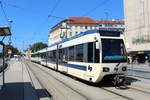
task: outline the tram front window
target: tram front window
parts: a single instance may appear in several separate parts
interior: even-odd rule
[[[103,39],[101,40],[102,42],[102,61],[103,63],[107,63],[122,62],[127,62],[126,52],[125,51],[125,47],[122,39]]]

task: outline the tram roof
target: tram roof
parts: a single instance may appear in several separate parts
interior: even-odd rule
[[[84,36],[89,34],[93,34],[98,33],[102,36],[106,36],[104,35],[108,36],[114,35],[113,34],[116,33],[118,34],[115,34],[120,36],[121,33],[122,35],[122,31],[110,30],[89,30],[84,32],[83,32],[70,38],[65,39],[59,42],[52,44],[45,48],[38,51],[38,53],[44,52],[45,51],[49,48],[57,45],[71,40]],[[105,32],[109,32],[114,33],[107,35],[109,34]]]
[[[83,32],[70,38],[65,39],[59,42],[53,44],[49,46],[48,47],[48,48],[59,44],[62,43],[75,39],[89,34],[93,34],[98,33],[102,36],[112,36],[114,33],[114,32],[118,34],[113,35],[115,36],[119,36],[117,35],[121,36],[119,35],[123,33],[121,31],[109,30],[89,30],[84,32]],[[113,33],[113,34],[109,34],[105,32],[109,32]],[[103,32],[103,33],[102,34],[102,32]]]

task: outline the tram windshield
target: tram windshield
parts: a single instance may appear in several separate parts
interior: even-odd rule
[[[122,62],[127,62],[127,58],[125,48],[124,43],[122,39],[101,39],[102,43],[102,61],[103,63],[107,63]]]

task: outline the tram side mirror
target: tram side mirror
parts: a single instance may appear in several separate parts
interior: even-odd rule
[[[100,45],[98,41],[96,41],[96,49],[99,49],[100,47]]]

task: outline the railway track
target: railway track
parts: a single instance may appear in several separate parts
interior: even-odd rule
[[[42,69],[43,68],[35,67],[41,70],[43,72],[49,75],[59,82],[63,84],[65,86],[77,93],[79,95],[83,97],[84,98],[86,99],[84,100],[90,100],[88,97],[82,94],[71,87],[67,85],[67,84],[62,81],[58,80],[56,77]],[[29,68],[33,73],[40,83],[40,85],[41,83],[44,88],[44,84],[41,82],[40,81],[40,80],[33,70],[28,63],[25,62],[25,65],[26,63]]]
[[[100,89],[104,89],[104,90],[112,93],[127,99],[128,100],[141,100],[144,96],[145,95],[150,95],[150,92],[149,92],[139,89],[131,87],[128,87],[126,90],[125,87],[122,91],[122,89],[117,89],[113,87],[111,88],[106,88],[102,87],[104,88],[101,87]],[[143,95],[141,99],[140,99],[136,97],[141,97],[139,96],[138,95]],[[133,95],[136,94],[137,94],[137,95]],[[148,98],[147,96],[146,98]]]
[[[34,85],[33,78],[31,74],[31,72],[32,72],[34,76],[44,91],[43,91],[46,98],[47,96],[47,99],[45,100],[53,100],[53,99],[50,93],[46,90],[44,86],[36,75],[31,68],[30,68],[28,63],[25,63],[24,64],[28,65],[26,66],[28,67],[25,67],[29,74],[29,76],[31,80],[32,85],[35,89],[37,87]],[[23,65],[23,61],[22,63],[21,61],[22,65]],[[38,96],[38,93],[37,94]],[[40,97],[39,98],[40,100]]]
[[[150,80],[150,78],[142,77],[144,76],[134,75],[127,75],[130,77],[134,77],[146,79]]]
[[[85,98],[87,99],[85,100],[92,100],[90,99],[84,95],[82,95],[82,94],[71,87],[67,85],[67,84],[62,81],[58,80],[55,76],[51,75],[52,77],[56,79],[56,80],[60,82],[74,91],[77,92],[77,93]],[[128,100],[132,100],[132,99],[125,96],[119,94],[112,91],[110,91],[104,88],[100,88],[106,91],[114,94],[118,96]],[[39,67],[36,68],[38,68],[44,72],[48,74],[51,74],[47,72],[46,71]],[[30,68],[32,71],[32,72],[34,71]],[[29,66],[29,65],[28,64],[28,66]]]
[[[127,88],[129,89],[123,89],[125,90],[119,89],[114,88],[116,87],[105,88],[107,87],[98,87],[101,89],[110,93],[117,95],[117,96],[122,98],[126,100],[136,100],[137,99],[136,96],[131,95],[132,94],[134,93],[138,95],[137,96],[142,94],[142,95],[146,95],[145,99],[146,97],[147,99],[147,95],[150,95],[150,92],[144,91],[136,88],[130,87]],[[79,95],[83,97],[84,98],[86,99],[84,100],[90,100],[92,99],[78,91],[70,86],[64,82],[58,79],[58,78],[44,70],[45,69],[41,68],[35,64],[33,65],[35,66],[40,70],[48,75],[49,75],[59,82],[63,84],[65,86],[77,93]],[[29,68],[33,71],[31,72],[34,72],[31,68]]]
[[[119,95],[129,100],[140,100],[143,98],[139,99],[140,97],[139,95],[141,95],[141,97],[143,97],[145,96],[143,95],[147,96],[147,97],[144,98],[148,98],[148,96],[149,94],[150,96],[150,91],[149,91],[147,87],[147,89],[138,84],[139,85],[134,85],[136,84],[129,86],[125,87],[127,86],[123,86],[123,89],[121,86],[120,88],[118,87],[119,88],[111,87],[110,88],[100,87],[100,88],[113,93],[117,95]],[[134,96],[133,95],[129,95],[131,94],[138,94]],[[139,98],[136,98],[136,96],[139,97]]]
[[[115,94],[128,100],[134,100],[131,98],[118,93],[113,91],[106,88],[99,87],[101,88],[99,89],[102,89],[111,93]]]

